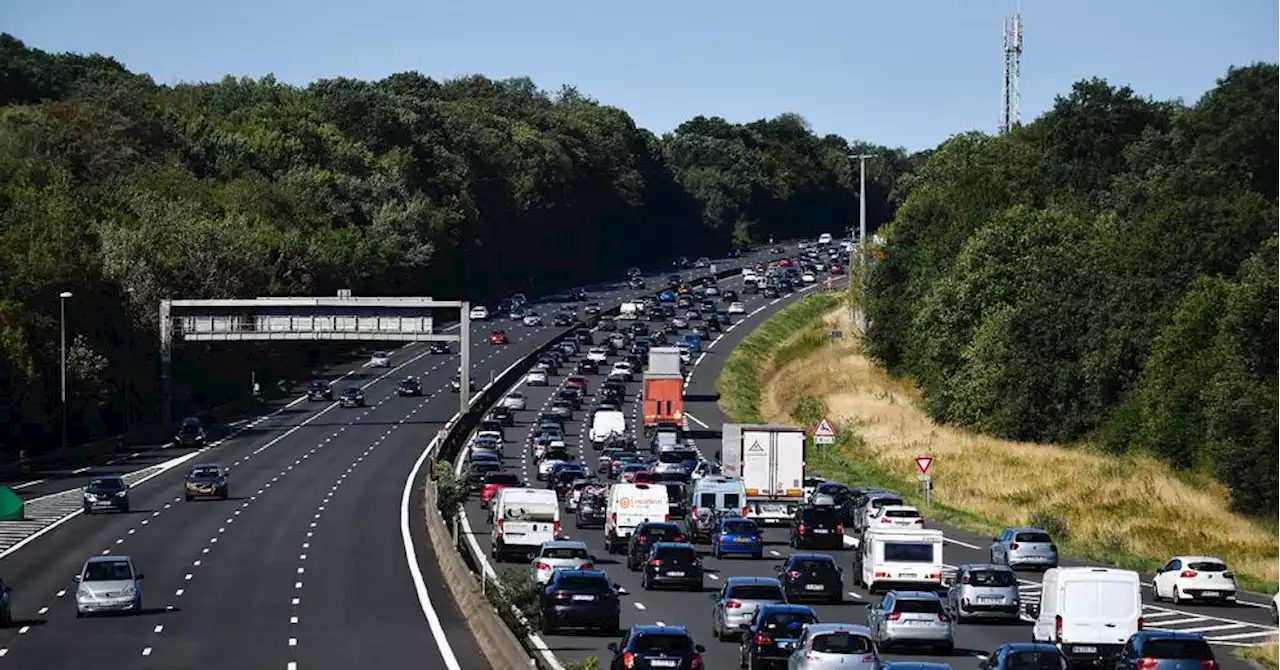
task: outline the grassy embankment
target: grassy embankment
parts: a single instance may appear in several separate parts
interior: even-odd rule
[[[1277,589],[1277,527],[1228,512],[1226,490],[1208,476],[1175,472],[1152,458],[1103,454],[1084,445],[1020,443],[989,437],[934,423],[918,406],[919,395],[908,380],[891,378],[862,354],[859,339],[852,337],[848,312],[834,295],[815,295],[785,309],[744,339],[730,355],[717,384],[722,410],[737,421],[813,424],[825,414],[838,426],[838,444],[821,448],[809,458],[810,469],[832,480],[890,488],[907,495],[929,519],[991,535],[1008,525],[1036,525],[1054,532],[1065,555],[1149,572],[1177,553],[1218,555],[1235,568],[1241,587],[1269,594]],[[933,455],[934,504],[924,507],[915,476],[915,456]],[[831,330],[841,330],[845,337],[832,341]]]
[[[1280,667],[1280,647],[1275,640],[1269,643],[1240,648],[1236,653],[1241,657],[1252,662],[1260,668],[1269,669]]]

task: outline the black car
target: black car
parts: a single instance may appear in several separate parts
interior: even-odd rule
[[[738,301],[739,297],[736,291],[731,289],[727,289],[720,293],[721,300],[726,303]]]
[[[307,396],[310,401],[332,401],[334,396],[332,385],[328,382],[324,380],[313,380],[308,384]]]
[[[432,354],[451,354],[451,348],[449,343],[444,341],[433,341],[429,344],[428,351]]]
[[[628,540],[626,559],[627,568],[632,571],[638,571],[648,558],[653,545],[659,542],[678,543],[684,542],[684,533],[677,524],[666,522],[646,522],[637,526]]]
[[[751,668],[775,666],[784,666],[794,651],[803,634],[804,626],[817,623],[819,619],[814,611],[807,606],[788,604],[763,604],[758,607],[755,616],[742,635],[739,648],[741,666]]]
[[[206,441],[206,435],[200,419],[197,417],[189,417],[184,419],[174,439],[175,443],[181,446],[203,446]]]
[[[697,593],[703,589],[703,565],[693,544],[660,542],[654,544],[642,569],[642,585],[646,591],[662,586],[675,585]]]
[[[626,632],[620,642],[608,644],[608,648],[614,655],[609,665],[610,670],[622,670],[664,668],[675,670],[702,670],[705,666],[701,657],[706,647],[694,642],[686,627],[650,624],[634,626]]]
[[[629,288],[634,289],[644,289],[646,284],[644,279],[640,277],[632,277],[628,282]]]
[[[609,332],[616,330],[616,321],[611,315],[601,315],[597,324],[598,329],[602,331]]]
[[[423,393],[423,388],[421,383],[417,378],[409,377],[399,382],[397,386],[396,392],[398,396],[421,396]]]
[[[575,513],[576,527],[581,528],[603,528],[605,524],[605,512],[607,501],[604,493],[584,493],[579,499]]]
[[[979,670],[1068,670],[1071,666],[1067,659],[1055,644],[1030,642],[1014,642],[1003,644],[990,653],[979,665]]]
[[[696,326],[690,330],[695,335],[701,340],[705,341],[711,339],[710,330],[705,326]]]
[[[578,329],[574,334],[574,339],[581,345],[590,346],[594,344],[594,334],[588,329]]]
[[[540,607],[542,614],[542,633],[548,634],[567,627],[591,629],[607,635],[616,635],[620,628],[620,608],[619,589],[602,570],[555,570],[539,596]]]
[[[819,506],[808,504],[797,509],[791,522],[789,545],[795,549],[825,548],[830,549],[842,549],[844,531],[842,514],[840,508],[835,506]]]
[[[583,301],[587,299],[588,295],[585,289],[581,288],[576,288],[569,291],[568,300],[573,301]]]
[[[189,502],[198,497],[211,497],[227,501],[229,494],[227,471],[217,464],[199,464],[192,467],[187,473],[184,483],[184,499]]]
[[[571,326],[574,322],[574,316],[564,312],[557,312],[553,318],[553,325],[559,327]]]
[[[492,409],[489,413],[489,417],[507,427],[513,426],[515,418],[513,411],[508,408],[499,406]]]
[[[668,496],[668,501],[669,517],[673,519],[682,519],[686,517],[688,512],[687,505],[687,482],[675,480],[671,475],[664,475],[663,481],[658,482],[667,488]]]
[[[83,511],[86,516],[99,511],[118,511],[124,513],[128,513],[130,509],[129,496],[129,486],[121,476],[105,476],[92,478],[83,491]]]
[[[638,337],[647,335],[649,332],[649,328],[646,323],[637,321],[632,324],[630,328],[631,334]]]
[[[764,298],[768,299],[773,298],[778,298],[780,294],[777,286],[771,284],[771,285],[765,287],[763,294]]]
[[[580,409],[582,404],[582,389],[571,387],[562,387],[555,392],[554,399],[556,402],[562,401],[566,403],[573,409]]]
[[[584,306],[583,310],[586,315],[590,316],[595,315],[599,315],[603,309],[599,303],[594,302],[588,304]]]
[[[548,487],[556,490],[558,496],[562,498],[567,497],[567,492],[572,486],[575,481],[585,478],[588,474],[584,466],[578,463],[567,463],[558,467],[553,476],[549,478]]]
[[[500,462],[496,461],[473,461],[468,464],[467,469],[467,483],[470,490],[475,491],[479,491],[484,483],[487,475],[501,471],[502,467]]]
[[[807,598],[821,599],[833,604],[840,604],[843,600],[843,579],[842,572],[831,555],[814,553],[794,553],[789,556],[784,564],[775,568],[787,601],[792,602]]]
[[[365,405],[365,401],[364,392],[358,387],[348,387],[341,392],[340,399],[340,403],[342,407],[359,407]]]

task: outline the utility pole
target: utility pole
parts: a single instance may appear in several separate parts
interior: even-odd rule
[[[74,296],[70,291],[65,291],[60,294],[60,337],[61,343],[60,347],[61,357],[60,371],[61,407],[61,446],[64,451],[67,446],[67,427],[68,419],[67,396],[66,330],[66,300]]]
[[[856,248],[858,260],[859,296],[859,305],[851,305],[851,320],[861,333],[865,333],[867,326],[866,316],[864,307],[866,298],[866,271],[867,267],[866,250],[866,182],[866,161],[876,157],[871,154],[850,154],[849,158],[859,160],[859,219],[858,238],[856,242]],[[850,253],[850,273],[852,281],[854,254]]]

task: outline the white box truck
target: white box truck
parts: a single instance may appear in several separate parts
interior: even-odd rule
[[[803,430],[795,427],[758,424],[724,424],[722,434],[721,464],[723,476],[742,478],[746,491],[749,517],[763,524],[774,523],[789,524],[798,506],[804,503],[803,483],[804,479],[805,435]]]

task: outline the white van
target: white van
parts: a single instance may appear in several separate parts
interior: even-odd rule
[[[1073,665],[1096,663],[1109,666],[1115,662],[1127,640],[1143,627],[1140,577],[1136,572],[1122,569],[1085,567],[1055,567],[1046,571],[1043,576],[1040,601],[1026,605],[1026,614],[1034,620],[1032,635],[1034,641],[1055,644]]]
[[[854,557],[854,581],[873,593],[899,588],[918,590],[940,590],[942,586],[943,560],[943,532],[937,529],[885,528],[872,528],[863,533]]]
[[[603,442],[607,441],[610,435],[626,436],[627,426],[624,413],[619,410],[602,410],[594,412],[588,436],[594,447],[600,449]]]
[[[833,240],[833,236],[829,233],[822,233],[818,239],[818,245],[826,245],[831,244]]]
[[[685,522],[686,532],[694,542],[709,541],[717,513],[735,512],[744,517],[748,516],[749,510],[745,483],[740,478],[718,475],[705,475],[695,481],[689,495],[689,511]]]
[[[491,556],[497,561],[512,560],[531,561],[543,543],[558,539],[560,532],[560,505],[555,491],[547,489],[513,488],[500,489],[493,504],[493,514],[494,524],[491,535]]]
[[[661,484],[639,484],[617,483],[610,486],[605,512],[605,527],[606,545],[610,553],[619,553],[626,544],[635,528],[643,522],[666,522],[670,520],[670,512],[667,488]]]

